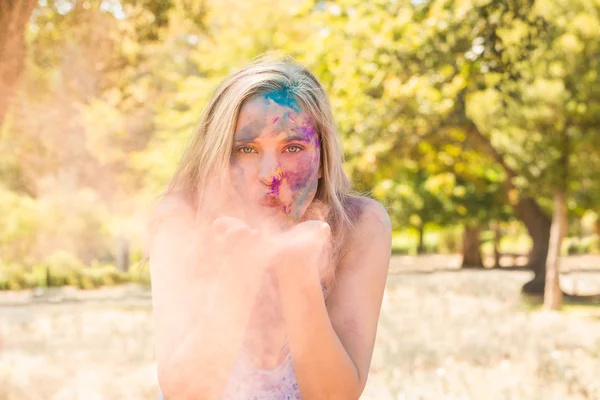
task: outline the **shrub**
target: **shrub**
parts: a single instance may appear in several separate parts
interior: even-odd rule
[[[581,238],[579,251],[582,252],[579,254],[600,254],[600,236],[596,234],[583,238],[582,240]]]
[[[0,290],[18,290],[27,288],[32,286],[32,278],[26,278],[24,269],[21,267],[13,263],[9,264],[0,262]]]
[[[40,214],[36,200],[26,195],[21,195],[6,189],[1,183],[0,185],[0,215],[3,215],[0,219],[0,252],[3,256],[5,262],[20,262],[30,257],[35,248],[36,242],[36,234],[40,229]]]
[[[113,264],[103,264],[96,261],[89,268],[85,268],[80,270],[79,282],[78,286],[82,289],[90,289],[105,286],[110,286],[125,283],[130,281],[130,277],[129,274],[118,271]]]
[[[76,286],[81,289],[92,289],[104,286],[116,285],[133,281],[149,286],[149,271],[142,271],[127,273],[121,272],[112,264],[95,261],[88,267],[84,266],[77,258],[68,252],[61,251],[54,253],[46,258],[43,263],[33,265],[28,269],[15,263],[0,263],[0,290],[18,290],[36,287],[58,287],[67,285]]]
[[[45,265],[47,274],[47,287],[55,287],[67,285],[77,286],[79,279],[79,272],[83,267],[82,263],[73,255],[64,251],[59,251],[52,254],[45,259],[43,264]]]
[[[149,265],[147,263],[139,263],[131,267],[129,271],[129,277],[130,281],[141,284],[145,286],[151,286],[151,281]]]

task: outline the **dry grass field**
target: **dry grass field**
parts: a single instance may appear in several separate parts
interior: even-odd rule
[[[446,256],[394,257],[384,300],[370,378],[362,399],[369,400],[465,399],[534,400],[600,399],[600,305],[569,305],[559,314],[542,312],[531,300],[523,299],[519,293],[520,287],[531,275],[525,271],[499,271],[454,270],[458,259]],[[136,286],[123,286],[83,292],[68,288],[44,293],[23,292],[0,293],[0,400],[46,399],[50,400],[155,399],[158,393],[153,355],[150,294],[146,289]],[[600,258],[567,259],[563,264],[566,272],[581,269],[586,271],[568,273],[563,276],[563,286],[566,291],[574,290],[581,294],[600,291],[600,267]]]

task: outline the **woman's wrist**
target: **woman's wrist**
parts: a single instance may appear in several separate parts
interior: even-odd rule
[[[278,262],[275,267],[275,273],[280,289],[287,290],[290,286],[303,287],[309,285],[313,285],[320,286],[320,282],[319,269],[316,260],[312,257],[308,257],[303,260],[294,260]]]

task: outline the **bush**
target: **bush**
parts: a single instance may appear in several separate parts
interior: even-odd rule
[[[600,254],[600,236],[596,234],[584,238],[580,240],[580,248],[581,254]]]
[[[598,235],[592,235],[583,238],[571,237],[565,238],[562,248],[562,254],[574,255],[593,254],[597,254],[599,246],[599,239]]]
[[[28,269],[15,263],[0,263],[0,290],[18,290],[39,287],[58,287],[67,285],[86,290],[106,286],[116,285],[135,281],[149,286],[149,271],[142,271],[138,273],[125,273],[120,271],[112,264],[95,261],[88,267],[84,266],[77,258],[68,252],[60,251],[48,256],[43,263],[33,265]]]
[[[31,277],[27,277],[23,268],[15,264],[8,264],[0,263],[0,290],[16,290],[25,289],[33,286],[35,282]]]
[[[131,267],[129,271],[129,277],[130,281],[141,284],[145,286],[151,286],[151,279],[149,266],[147,262],[143,263],[139,263]]]
[[[0,185],[0,214],[2,217],[0,220],[0,252],[3,256],[5,262],[20,262],[29,258],[34,251],[36,244],[36,234],[40,229],[40,214],[38,205],[32,197],[25,195],[21,195],[6,189],[1,183]]]
[[[73,255],[67,252],[59,251],[52,254],[45,259],[43,263],[46,268],[47,277],[46,280],[47,287],[56,287],[68,285],[77,286],[79,279],[79,271],[83,269],[82,263]]]
[[[84,268],[79,271],[79,276],[78,287],[81,289],[91,289],[106,286],[110,286],[125,283],[130,281],[130,277],[129,274],[118,271],[116,267],[112,264],[103,264],[96,261],[88,268]]]
[[[393,232],[392,237],[392,254],[411,255],[416,254],[416,240],[407,229],[403,231]]]

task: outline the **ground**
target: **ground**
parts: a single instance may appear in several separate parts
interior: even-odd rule
[[[524,300],[519,293],[521,285],[532,277],[527,271],[500,271],[456,270],[457,258],[447,256],[393,257],[391,266],[369,381],[361,400],[522,399],[530,400],[600,399],[600,306],[568,306],[560,314],[543,312],[530,300]],[[0,293],[0,400],[65,399],[156,399],[158,392],[153,355],[150,293],[140,286],[122,286],[83,293],[70,288],[44,293],[25,292]],[[600,258],[571,259],[564,263],[563,289],[583,294],[600,290]]]

